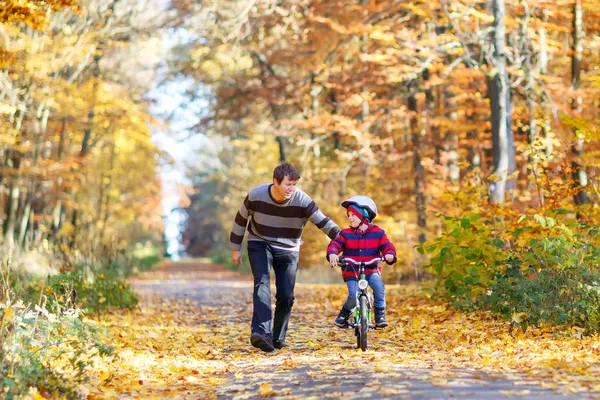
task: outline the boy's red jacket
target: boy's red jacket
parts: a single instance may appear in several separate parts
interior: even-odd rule
[[[329,255],[343,253],[343,255],[351,258],[357,261],[369,261],[381,255],[392,254],[396,259],[396,248],[389,240],[384,230],[371,223],[365,231],[359,231],[358,229],[348,228],[343,229],[337,237],[330,242],[327,249],[327,258],[329,261]],[[358,279],[357,272],[359,267],[351,265],[342,268],[342,275],[345,281]],[[369,275],[376,271],[381,271],[381,265],[372,264],[374,265],[365,267],[366,274]]]

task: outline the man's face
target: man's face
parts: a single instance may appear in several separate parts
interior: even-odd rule
[[[275,178],[273,179],[274,189],[281,199],[289,200],[295,192],[298,182],[299,181],[294,181],[290,180],[286,174],[280,185]]]

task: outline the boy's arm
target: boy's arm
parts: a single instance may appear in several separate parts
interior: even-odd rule
[[[396,254],[396,249],[395,247],[388,238],[385,232],[383,232],[378,248],[382,255],[386,258],[386,262],[391,265],[397,261]],[[389,261],[387,255],[393,256],[393,260]]]
[[[342,252],[344,248],[345,244],[345,238],[344,236],[340,234],[335,239],[331,240],[327,248],[327,253],[326,257],[329,261],[329,257],[332,253],[336,255]]]
[[[337,266],[339,259],[338,254],[342,252],[344,248],[345,244],[345,237],[341,234],[331,241],[329,245],[328,245],[326,258],[330,263],[332,267]]]

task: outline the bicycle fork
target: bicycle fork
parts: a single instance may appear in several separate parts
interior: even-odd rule
[[[356,297],[356,306],[354,310],[354,321],[351,327],[355,328],[360,326],[361,311],[360,306],[360,299],[363,295],[366,299],[367,309],[367,316],[369,328],[375,329],[375,325],[371,324],[372,316],[372,296],[365,290],[358,290]]]

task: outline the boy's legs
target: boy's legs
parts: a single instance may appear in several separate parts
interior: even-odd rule
[[[374,301],[375,322],[378,327],[387,327],[388,324],[385,318],[385,309],[386,305],[385,298],[385,289],[384,284],[379,272],[372,272],[367,278],[369,285],[373,291]]]
[[[269,266],[272,262],[272,255],[266,242],[259,241],[248,241],[248,255],[254,279],[253,302],[253,312],[251,330],[251,342],[253,346],[258,347],[265,351],[273,351],[271,326],[272,322],[271,299]]]
[[[358,281],[356,280],[349,280],[346,282],[348,291],[348,296],[343,306],[343,308],[349,311],[352,311],[356,306],[356,295],[358,288]]]
[[[379,272],[372,272],[367,278],[369,285],[373,291],[374,301],[374,308],[386,308],[385,295],[385,287],[382,279]]]
[[[356,305],[357,280],[350,280],[346,282],[348,291],[348,296],[346,300],[334,322],[335,325],[344,329],[347,325],[349,316],[350,316],[352,309],[354,309]]]
[[[275,248],[271,248],[273,256],[273,264],[276,280],[276,304],[273,323],[273,340],[277,346],[284,343],[287,331],[292,308],[294,301],[294,290],[298,266],[299,252],[279,249]]]

